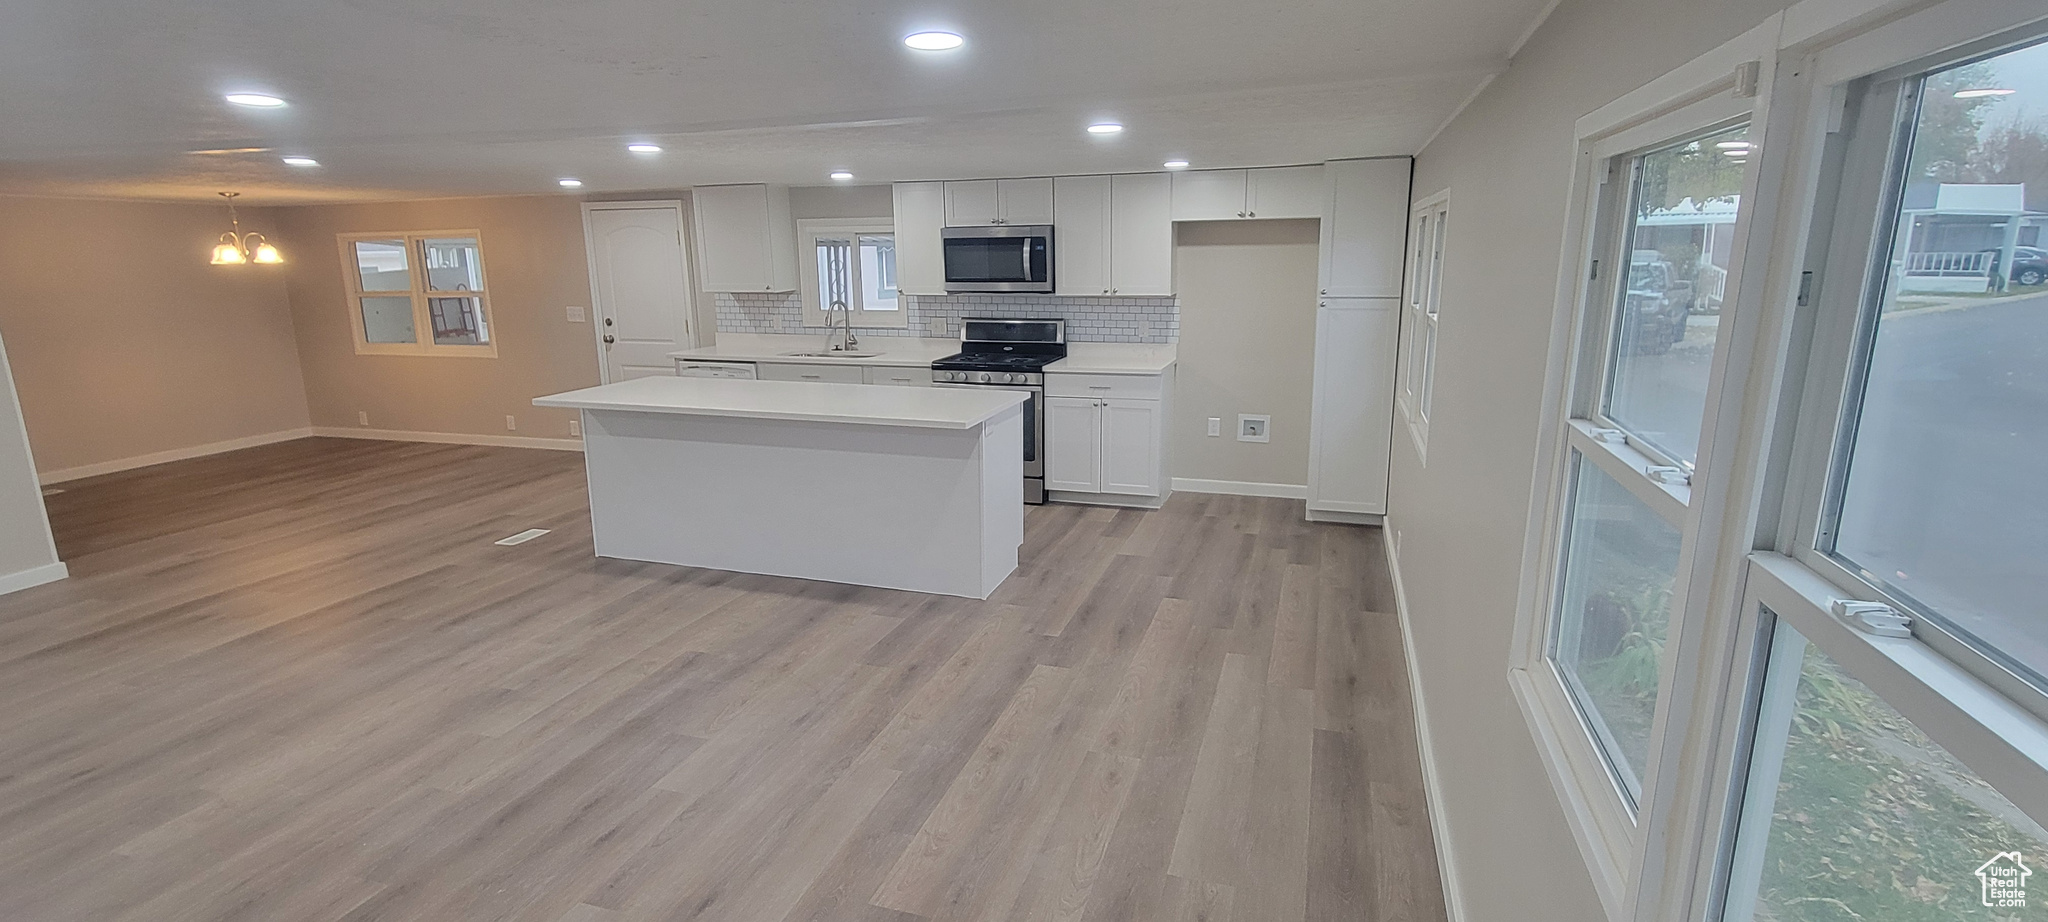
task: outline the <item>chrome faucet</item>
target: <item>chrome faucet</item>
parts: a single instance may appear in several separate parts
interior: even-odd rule
[[[828,304],[827,321],[828,338],[827,345],[829,351],[852,351],[857,348],[859,342],[852,329],[850,305],[844,300],[836,299]],[[833,328],[832,318],[835,314],[841,317],[843,337],[837,345],[832,342]]]

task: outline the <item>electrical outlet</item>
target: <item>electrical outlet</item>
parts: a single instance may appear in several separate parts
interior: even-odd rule
[[[506,429],[509,431],[516,431],[517,427],[516,417],[512,415],[508,415],[505,417]]]
[[[579,323],[586,322],[586,317],[585,308],[581,306],[567,306],[565,309],[567,322]]]
[[[367,427],[369,424],[369,416],[367,411],[359,411],[358,416],[358,420],[359,426]]]
[[[582,429],[580,419],[571,418],[568,422],[568,429],[571,437],[581,437],[582,433]]]
[[[1142,319],[1138,321],[1138,335],[1141,340],[1148,340],[1151,336],[1151,321]]]
[[[1210,437],[1220,437],[1220,430],[1221,418],[1217,417],[1211,417],[1207,419],[1207,435]]]
[[[1270,415],[1255,415],[1241,414],[1237,417],[1238,425],[1237,440],[1245,442],[1258,442],[1262,443],[1270,441]]]

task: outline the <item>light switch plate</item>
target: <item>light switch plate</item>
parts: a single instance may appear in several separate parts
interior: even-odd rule
[[[586,322],[586,315],[585,308],[581,306],[567,306],[565,309],[567,321],[577,323]]]
[[[1238,423],[1238,441],[1266,443],[1270,441],[1270,415],[1257,415],[1241,414],[1237,417]]]
[[[1211,417],[1207,419],[1207,435],[1211,437],[1216,437],[1220,436],[1220,428],[1221,418],[1215,417]]]
[[[505,417],[506,429],[509,431],[516,431],[517,427],[516,417],[512,415],[508,415]]]

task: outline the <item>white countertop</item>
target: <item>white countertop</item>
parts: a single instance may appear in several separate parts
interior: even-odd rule
[[[950,388],[859,386],[826,383],[690,378],[660,376],[641,378],[534,399],[535,406],[591,410],[962,430],[976,428],[1028,399],[1023,392],[991,388]]]
[[[687,360],[897,367],[927,367],[934,361],[960,352],[958,339],[876,337],[861,340],[857,351],[880,353],[868,358],[803,357],[783,354],[796,351],[822,351],[827,339],[821,334],[760,334],[720,333],[716,345],[672,353],[669,357]],[[1158,375],[1176,363],[1176,348],[1173,344],[1069,343],[1069,356],[1046,367],[1047,373]]]

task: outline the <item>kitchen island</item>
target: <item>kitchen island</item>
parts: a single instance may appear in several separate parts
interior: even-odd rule
[[[985,598],[1015,569],[1023,534],[1022,394],[1002,390],[855,386],[780,381],[647,377],[539,398],[534,405],[581,410],[595,549],[599,556]]]

